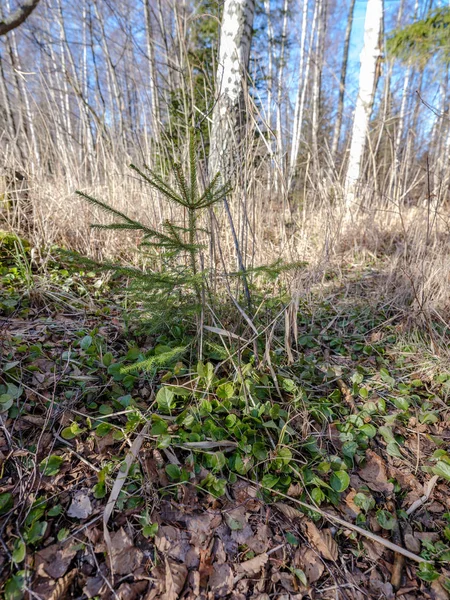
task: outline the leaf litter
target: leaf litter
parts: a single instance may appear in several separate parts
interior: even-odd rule
[[[449,441],[446,406],[450,377],[441,371],[428,380],[420,371],[406,379],[404,363],[388,370],[385,365],[398,357],[398,349],[382,349],[383,337],[366,357],[342,360],[354,338],[348,330],[341,350],[335,338],[321,341],[339,349],[327,356],[328,365],[309,343],[306,326],[299,325],[299,343],[303,345],[302,402],[309,396],[308,424],[297,427],[316,454],[309,454],[312,467],[279,487],[292,458],[272,424],[278,418],[275,412],[265,421],[273,449],[266,451],[259,442],[248,451],[261,463],[273,460],[274,466],[267,479],[253,480],[250,455],[235,468],[240,476],[218,481],[228,458],[239,447],[240,439],[185,440],[177,445],[164,444],[181,426],[173,406],[153,419],[138,422],[142,413],[163,382],[188,387],[186,377],[167,372],[152,379],[121,375],[113,366],[119,356],[128,356],[127,365],[138,359],[140,350],[125,342],[119,316],[102,314],[38,317],[29,312],[25,319],[5,318],[6,342],[2,346],[2,403],[0,442],[0,522],[4,553],[0,553],[0,581],[8,600],[33,594],[54,600],[70,597],[144,599],[230,598],[251,600],[330,598],[448,598],[450,547],[448,479],[450,461],[440,440]],[[297,394],[292,363],[272,388],[272,394]],[[406,559],[392,581],[397,566],[396,543],[421,559],[420,565]],[[337,385],[311,375],[307,361],[313,358],[315,372],[340,372]],[[373,369],[373,356],[384,350],[384,366]],[[190,460],[196,451],[206,457],[200,470]],[[229,392],[222,381],[216,394],[226,402]],[[34,451],[43,465],[35,471],[31,461]],[[228,427],[233,428],[237,409],[229,411]],[[339,413],[332,406],[341,400],[347,408]],[[374,537],[363,538],[358,527]],[[208,372],[200,371],[199,377],[208,380]],[[307,453],[294,455],[304,461]],[[278,367],[271,355],[272,370]],[[165,402],[174,400],[168,393]]]

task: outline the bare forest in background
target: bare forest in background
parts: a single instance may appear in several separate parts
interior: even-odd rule
[[[218,168],[229,172],[234,188],[226,204],[207,219],[216,234],[209,241],[208,261],[214,268],[224,256],[227,269],[256,266],[279,260],[309,262],[300,283],[306,288],[323,280],[330,267],[339,271],[345,263],[381,259],[383,270],[379,285],[400,308],[413,305],[418,313],[444,317],[450,308],[447,292],[450,266],[449,197],[450,165],[449,72],[446,57],[441,58],[438,48],[419,57],[388,50],[391,33],[425,20],[440,4],[431,0],[367,1],[367,14],[359,12],[356,0],[265,0],[241,2],[148,0],[42,0],[23,25],[0,37],[0,134],[2,207],[0,217],[9,227],[26,234],[37,247],[56,243],[98,258],[125,256],[134,259],[128,244],[103,231],[89,229],[88,225],[99,217],[73,194],[77,188],[157,227],[168,218],[183,224],[183,212],[172,211],[128,169],[129,163],[148,166],[171,179],[170,161],[187,161],[189,130],[196,133],[200,180],[206,184]],[[249,66],[242,71],[236,120],[228,131],[220,120],[224,93],[221,34],[226,30],[227,10],[234,4],[244,6],[247,32],[240,43]],[[364,47],[359,65],[351,39],[364,29]],[[8,13],[16,7],[5,0],[1,8]],[[221,153],[228,156],[225,169]]]

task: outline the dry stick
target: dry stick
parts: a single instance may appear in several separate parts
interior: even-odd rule
[[[277,490],[276,489],[276,494],[285,498],[307,509],[317,513],[327,520],[334,521],[346,528],[357,532],[361,535],[388,548],[394,552],[401,554],[410,559],[419,563],[426,562],[430,562],[419,556],[377,535],[354,524],[348,522],[341,518],[327,512],[319,508],[289,496]],[[242,476],[238,475],[239,478],[268,491],[273,491],[272,489],[262,485],[258,482],[253,481]]]
[[[425,494],[420,498],[413,503],[406,511],[406,515],[410,515],[428,501],[433,490],[436,484],[438,479],[438,475],[434,475],[429,481],[425,490]]]

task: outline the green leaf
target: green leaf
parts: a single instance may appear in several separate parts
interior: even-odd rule
[[[377,431],[374,425],[367,423],[360,427],[360,431],[365,435],[370,438],[374,438],[376,435]]]
[[[168,424],[162,419],[157,419],[151,428],[151,434],[154,435],[159,435],[164,434],[167,432],[168,428]]]
[[[31,544],[35,544],[41,540],[44,536],[47,529],[48,523],[44,521],[43,522],[39,521],[35,521],[31,526],[26,535],[27,542]]]
[[[400,448],[397,442],[393,441],[387,444],[386,449],[387,453],[391,456],[399,458],[403,458],[403,456],[400,450]]]
[[[438,476],[450,481],[450,464],[441,460],[439,460],[436,465],[432,468],[433,473]]]
[[[144,526],[142,530],[142,533],[145,538],[154,538],[158,531],[158,523],[152,523]]]
[[[316,487],[311,490],[311,496],[314,502],[318,505],[320,505],[325,499],[325,493],[318,487]]]
[[[26,554],[26,545],[24,541],[20,539],[16,541],[12,555],[12,557],[13,561],[17,564],[21,563],[25,558]]]
[[[216,393],[219,398],[224,400],[232,398],[234,395],[234,387],[233,383],[229,382],[227,382],[218,386],[216,390]]]
[[[286,533],[286,541],[291,545],[295,547],[299,545],[299,541],[291,532],[287,532],[289,533]]]
[[[58,541],[60,541],[60,542],[64,540],[69,536],[70,532],[70,530],[66,528],[61,528],[63,529],[58,530],[57,537]]]
[[[263,442],[257,442],[253,444],[252,448],[252,452],[255,457],[256,458],[261,461],[262,461],[266,460],[268,455],[267,451]]]
[[[11,493],[7,492],[0,494],[0,515],[2,515],[8,512],[13,506],[13,497]]]
[[[174,464],[168,464],[170,465],[166,465],[165,470],[169,478],[173,481],[179,481],[181,476],[181,470],[179,466]]]
[[[347,472],[340,470],[341,471],[336,471],[331,474],[330,480],[330,484],[333,489],[334,490],[339,493],[345,491],[348,487],[350,483],[350,478]]]
[[[26,571],[19,571],[18,573],[9,578],[5,585],[4,591],[5,595],[4,596],[5,600],[22,600],[24,596],[25,591],[26,575]]]
[[[396,525],[397,521],[396,517],[389,512],[385,510],[378,510],[376,517],[379,524],[382,528],[388,530],[392,530]]]
[[[21,396],[23,389],[11,383],[7,383],[7,394],[11,396],[13,399],[17,399]]]
[[[113,356],[111,352],[108,352],[104,354],[103,359],[103,364],[105,367],[109,367],[112,363],[113,359]]]
[[[72,439],[76,437],[84,432],[84,430],[79,427],[78,423],[74,422],[70,426],[63,429],[61,433],[61,437],[64,439],[68,440]]]
[[[234,414],[230,414],[226,417],[225,422],[225,426],[230,429],[233,428],[237,421],[237,416]]]
[[[439,574],[436,570],[433,564],[424,562],[419,564],[419,569],[417,573],[418,577],[427,582],[432,582],[439,578]]]
[[[59,516],[63,511],[63,507],[61,504],[57,504],[48,511],[48,516],[51,517]]]
[[[0,397],[0,412],[4,412],[10,409],[13,405],[14,401],[11,395],[9,394],[1,394]]]
[[[308,583],[306,575],[303,570],[296,568],[295,567],[292,571],[303,586],[306,587]]]
[[[265,488],[269,488],[270,489],[277,485],[279,478],[271,474],[265,474],[261,481],[261,485]]]
[[[63,457],[56,455],[51,455],[43,460],[40,464],[40,469],[41,473],[45,476],[52,476],[56,475],[59,471],[61,466],[64,461]]]
[[[370,495],[360,492],[355,495],[353,500],[355,504],[365,512],[368,512],[375,507],[375,499]]]
[[[156,396],[156,401],[159,409],[162,413],[167,414],[171,414],[172,409],[174,408],[176,403],[175,400],[175,396],[173,392],[167,387],[161,387]]]
[[[79,343],[81,349],[84,351],[88,350],[91,345],[93,340],[91,336],[90,335],[86,335],[81,339],[80,344]]]
[[[406,411],[409,409],[409,403],[406,397],[396,397],[398,398],[393,398],[392,400],[395,406],[401,410]]]

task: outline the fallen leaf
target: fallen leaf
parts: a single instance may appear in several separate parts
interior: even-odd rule
[[[224,513],[224,519],[228,526],[232,531],[243,530],[248,521],[245,514],[245,507],[241,507],[228,511]]]
[[[419,540],[413,535],[407,532],[404,536],[404,542],[407,549],[412,552],[416,554],[419,554],[421,549],[421,544]]]
[[[283,588],[287,591],[292,593],[298,591],[298,586],[296,585],[295,578],[291,573],[283,572],[275,572],[271,579],[273,583],[280,583]],[[282,596],[278,596],[279,599]]]
[[[102,587],[103,589],[104,585],[106,590],[106,585],[105,578],[100,576],[93,577],[88,577],[85,585],[83,588],[83,592],[88,598],[92,598],[101,595]]]
[[[242,574],[253,576],[259,573],[269,560],[267,553],[263,553],[249,560],[236,564],[235,568],[237,573]]]
[[[247,539],[246,543],[249,549],[253,550],[256,554],[260,554],[268,550],[270,545],[270,541],[273,537],[272,533],[270,529],[267,525],[262,525],[257,528],[256,534]]]
[[[297,518],[301,519],[305,516],[301,511],[287,504],[280,502],[275,502],[273,505],[287,518],[290,520],[293,520]]]
[[[313,522],[305,519],[303,523],[305,527],[307,536],[310,542],[318,551],[325,560],[336,561],[338,557],[338,546],[336,542],[333,538],[329,529],[319,530]]]
[[[147,581],[139,581],[134,583],[122,583],[116,593],[115,600],[136,600],[136,598],[141,598],[142,593],[147,589],[148,583]]]
[[[36,554],[35,563],[36,570],[40,575],[57,579],[61,578],[66,572],[71,562],[77,551],[74,548],[75,544],[71,541],[64,544],[54,544],[41,550]]]
[[[386,466],[381,457],[371,450],[369,448],[366,452],[366,462],[363,468],[358,471],[359,477],[364,480],[369,488],[374,491],[388,494],[392,493],[394,489],[394,485],[388,481]]]
[[[188,533],[172,526],[160,526],[155,540],[155,544],[157,548],[161,553],[165,554],[174,559],[185,563],[187,554],[191,548],[189,541],[190,537]]]
[[[234,577],[232,569],[228,563],[220,564],[215,563],[213,566],[213,571],[209,579],[209,588],[216,598],[222,598],[228,595],[233,591]]]
[[[44,596],[49,600],[64,600],[68,596],[67,592],[73,581],[78,572],[78,569],[74,569],[58,580],[57,579],[55,587],[53,591],[50,595]]]
[[[141,563],[143,556],[142,552],[133,545],[132,541],[123,528],[121,528],[111,536],[111,548],[112,556],[110,557],[112,567],[115,573],[122,575],[131,574]]]
[[[166,568],[165,575],[165,582],[166,586],[164,598],[166,600],[177,600],[181,591],[184,586],[188,572],[187,567],[183,564],[178,563],[175,561],[165,557],[165,564]]]
[[[323,563],[317,553],[310,548],[304,546],[296,551],[294,560],[296,567],[297,567],[303,570],[307,578],[308,583],[311,584],[319,580],[323,573],[325,568]]]
[[[72,502],[67,512],[67,516],[72,517],[70,518],[84,519],[88,518],[92,513],[93,509],[89,497],[89,492],[86,490],[79,490],[75,492],[73,497]]]

